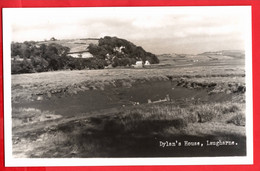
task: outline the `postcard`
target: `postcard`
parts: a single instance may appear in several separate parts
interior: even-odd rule
[[[195,7],[92,7],[70,8],[3,8],[4,114],[5,146],[5,166],[90,166],[131,165],[200,165],[253,164],[253,123],[252,100],[252,79],[251,6],[199,6]]]

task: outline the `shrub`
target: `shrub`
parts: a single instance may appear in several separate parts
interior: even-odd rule
[[[47,71],[48,64],[48,60],[47,62],[44,58],[37,57],[33,57],[32,59],[31,57],[31,60],[33,67],[36,73],[37,72],[42,72]]]
[[[231,123],[236,125],[239,126],[245,126],[245,115],[240,113],[234,116],[229,120],[228,119],[227,123]]]
[[[29,60],[26,59],[22,61],[12,61],[11,68],[11,73],[14,74],[27,73],[31,73],[35,72],[32,62]]]

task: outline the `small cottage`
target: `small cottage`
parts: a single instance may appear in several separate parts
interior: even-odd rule
[[[146,60],[144,65],[146,66],[150,66],[150,62],[147,60]]]
[[[143,62],[141,61],[136,61],[136,64],[132,66],[134,66],[134,68],[143,68]]]

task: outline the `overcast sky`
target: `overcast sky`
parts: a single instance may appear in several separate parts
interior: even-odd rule
[[[150,52],[158,54],[163,53],[200,53],[206,51],[210,51],[225,50],[229,49],[234,50],[244,50],[245,30],[249,19],[249,7],[163,7],[157,8],[153,7],[139,8],[124,8],[54,8],[10,9],[11,13],[6,13],[12,28],[12,41],[19,42],[32,40],[39,41],[54,37],[58,39],[90,38],[99,38],[107,35],[120,37],[128,40]]]

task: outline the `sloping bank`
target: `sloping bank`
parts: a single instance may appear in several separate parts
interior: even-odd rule
[[[68,85],[59,84],[49,87],[45,85],[38,84],[32,85],[26,89],[26,85],[13,85],[12,88],[15,92],[12,96],[12,101],[13,107],[17,108],[21,107],[26,108],[36,108],[42,110],[48,110],[53,111],[57,114],[66,115],[72,115],[110,108],[121,107],[150,103],[157,103],[167,101],[172,101],[179,102],[180,105],[185,105],[188,101],[193,103],[206,102],[214,102],[229,101],[244,102],[245,83],[243,83],[244,77],[226,77],[222,76],[204,77],[192,77],[186,76],[178,77],[177,76],[166,76],[155,76],[139,78],[108,79],[104,80],[89,80],[84,82],[68,84]]]

